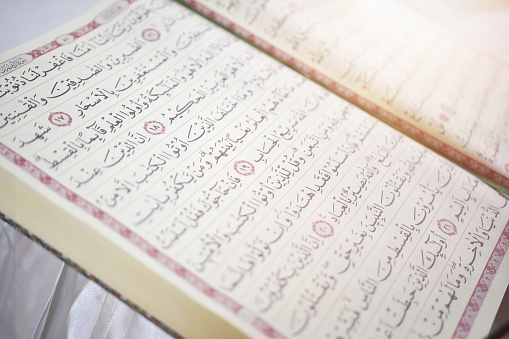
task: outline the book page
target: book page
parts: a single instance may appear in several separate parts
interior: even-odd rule
[[[172,285],[253,337],[270,337],[446,337],[467,335],[507,248],[509,239],[509,200],[464,170],[194,13],[173,2],[140,0],[112,3],[92,21],[31,49],[13,51],[1,58],[0,145],[3,166],[16,169],[37,179],[39,189],[59,193],[58,203],[89,215],[92,227],[108,229],[116,247],[127,241],[137,250],[133,253]],[[165,293],[146,283],[146,293]],[[132,283],[140,281],[136,271],[131,274]],[[178,322],[168,325],[186,333]],[[199,327],[199,320],[193,319],[193,327]],[[17,207],[28,212],[31,206]]]
[[[204,1],[187,1],[187,2],[246,37],[270,53],[293,65],[337,93],[381,118],[430,147],[490,181],[509,189],[509,140],[506,126],[509,118],[509,62],[478,46],[468,42],[462,37],[395,1],[323,1],[317,2],[295,1]]]
[[[471,1],[431,0],[424,3],[416,0],[399,0],[397,1],[423,14],[427,17],[439,22],[441,25],[445,25],[462,35],[481,44],[489,50],[499,54],[507,59],[509,56],[509,43],[506,38],[505,32],[509,31],[509,3],[507,0],[481,1]]]

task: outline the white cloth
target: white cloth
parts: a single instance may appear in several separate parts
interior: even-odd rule
[[[50,339],[65,338],[146,338],[167,339],[172,337],[98,285],[85,277],[43,248],[34,244],[30,239],[15,230],[4,221],[0,221],[0,338],[46,338]]]

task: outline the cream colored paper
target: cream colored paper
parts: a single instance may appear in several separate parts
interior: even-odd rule
[[[109,242],[118,266],[129,266],[132,260],[141,263],[153,279],[144,278],[135,270],[125,270],[125,279],[112,275],[110,282],[122,285],[126,280],[136,286],[135,300],[183,295],[252,336],[324,336],[437,335],[449,337],[465,322],[467,331],[476,312],[472,310],[471,297],[484,298],[474,289],[490,284],[494,277],[482,271],[497,264],[507,247],[505,230],[509,219],[509,203],[503,196],[441,157],[179,5],[162,1],[118,2],[97,15],[81,36],[64,32],[54,39],[58,47],[45,46],[43,55],[26,50],[3,64],[0,133],[5,171],[24,171],[12,177],[32,185],[53,203],[76,216],[91,236],[83,241],[93,253],[95,243]],[[199,334],[200,323],[214,320],[173,316],[177,332]],[[166,320],[165,305],[142,304],[151,313]],[[93,261],[86,268],[100,272],[113,269]],[[46,235],[57,240],[63,235],[47,226]],[[23,215],[31,206],[21,204],[16,207]],[[67,234],[69,246],[82,241]],[[62,212],[55,206],[47,214]]]

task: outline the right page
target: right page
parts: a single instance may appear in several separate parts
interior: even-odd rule
[[[509,154],[507,126],[509,122],[509,65],[506,60],[469,41],[450,30],[395,1],[348,0],[336,1],[202,1],[188,1],[191,5],[244,36],[270,53],[290,64],[335,92],[479,175],[509,190]]]

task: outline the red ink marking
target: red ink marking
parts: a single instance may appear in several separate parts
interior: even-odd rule
[[[444,114],[440,114],[440,119],[445,122],[448,122],[449,120],[448,116]]]
[[[145,122],[144,129],[150,134],[155,135],[164,134],[165,130],[165,126],[161,123],[156,121],[147,121],[149,122]]]
[[[321,220],[313,222],[313,231],[318,235],[322,237],[329,237],[334,235],[334,229],[328,222]]]
[[[55,41],[59,44],[61,45],[65,45],[71,43],[75,40],[75,37],[73,35],[69,34],[65,34],[57,37]]]
[[[441,105],[442,110],[443,110],[448,114],[452,115],[456,115],[456,113],[455,109],[451,106],[447,104],[443,103]]]
[[[61,127],[67,126],[71,126],[72,119],[67,113],[61,112],[51,112],[50,115],[48,119],[53,125]]]
[[[143,30],[142,35],[142,37],[146,40],[151,42],[156,41],[160,39],[160,32],[154,29],[150,28],[148,29]]]
[[[457,229],[455,225],[450,221],[446,219],[441,219],[437,221],[437,222],[439,229],[447,235],[451,236],[457,234]]]
[[[243,161],[237,161],[234,163],[234,167],[235,171],[241,175],[246,176],[254,174],[255,170],[255,168],[251,163],[241,160]]]

